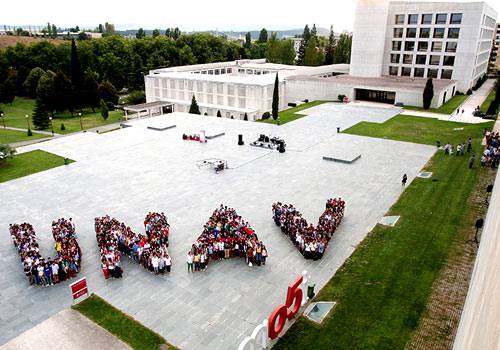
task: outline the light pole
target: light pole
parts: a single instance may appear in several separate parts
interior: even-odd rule
[[[52,137],[53,135],[54,137],[54,131],[53,124],[52,120],[54,119],[50,116],[49,118],[51,126]]]
[[[29,131],[30,127],[29,116],[27,113],[25,116],[27,121],[28,129]]]
[[[78,114],[79,115],[81,130],[83,131],[82,117],[81,119],[82,115],[82,114],[80,111]]]
[[[3,112],[1,114],[0,112],[0,117],[1,117],[4,129],[6,129],[5,121],[4,118],[5,116]]]

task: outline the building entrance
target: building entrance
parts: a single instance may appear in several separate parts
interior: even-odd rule
[[[361,100],[374,102],[378,102],[390,104],[395,104],[395,92],[377,90],[355,89],[356,100]]]

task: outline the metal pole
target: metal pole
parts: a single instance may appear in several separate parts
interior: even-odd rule
[[[82,114],[83,113],[79,112],[79,116],[81,128],[82,132],[83,130],[82,117],[81,119]]]

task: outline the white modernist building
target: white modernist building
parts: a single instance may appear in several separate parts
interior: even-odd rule
[[[437,108],[454,96],[457,91],[465,92],[474,86],[479,78],[486,74],[492,44],[496,29],[496,12],[484,2],[433,2],[370,0],[358,0],[353,36],[350,65],[343,64],[314,67],[295,66],[266,63],[264,59],[256,60],[244,60],[159,69],[150,71],[146,78],[146,98],[148,103],[165,102],[170,104],[169,110],[187,112],[194,95],[203,114],[215,116],[219,111],[222,117],[253,120],[260,119],[263,113],[271,110],[272,98],[276,73],[279,77],[280,109],[285,108],[289,103],[304,100],[337,100],[340,95],[344,95],[350,100],[363,100],[403,105],[422,106],[422,94],[427,78],[434,78],[434,97],[430,106]]]
[[[393,76],[415,78],[433,78],[457,81],[457,90],[464,92],[473,87],[478,79],[486,74],[489,56],[494,35],[497,13],[484,2],[429,2],[360,0],[357,7],[353,38],[350,72],[351,76],[368,77]]]
[[[271,110],[275,79],[277,73],[279,78],[280,109],[284,109],[287,105],[285,82],[286,78],[296,75],[305,75],[311,77],[326,77],[338,74],[346,74],[350,66],[341,64],[316,67],[304,67],[266,63],[264,58],[259,60],[244,60],[168,68],[153,70],[145,77],[147,103],[158,101],[171,102],[174,111],[188,112],[194,95],[202,113],[215,117],[219,111],[222,117],[238,119],[244,119],[246,114],[248,120],[260,119],[263,113]]]

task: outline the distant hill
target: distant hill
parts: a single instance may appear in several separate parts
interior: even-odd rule
[[[223,35],[229,38],[237,38],[242,37],[243,39],[248,31],[221,31],[209,30],[211,31],[206,31],[184,32],[188,34],[200,32],[209,33],[215,35]],[[268,30],[269,36],[273,32],[277,33],[278,38],[301,36],[303,32],[303,28],[297,28],[299,29],[279,30]],[[126,36],[135,36],[137,32],[137,29],[130,29],[128,30],[118,30],[117,33]],[[318,27],[317,32],[319,36],[329,36],[329,29]],[[258,39],[260,30],[251,30],[250,32],[253,39]],[[152,35],[152,30],[145,30],[146,35]],[[160,33],[163,35],[165,31],[164,29],[160,29]]]
[[[0,35],[0,49],[5,48],[10,46],[14,46],[19,43],[25,44],[29,44],[37,42],[46,41],[48,41],[54,44],[60,44],[66,41],[59,39],[51,39],[32,37],[22,36]]]

